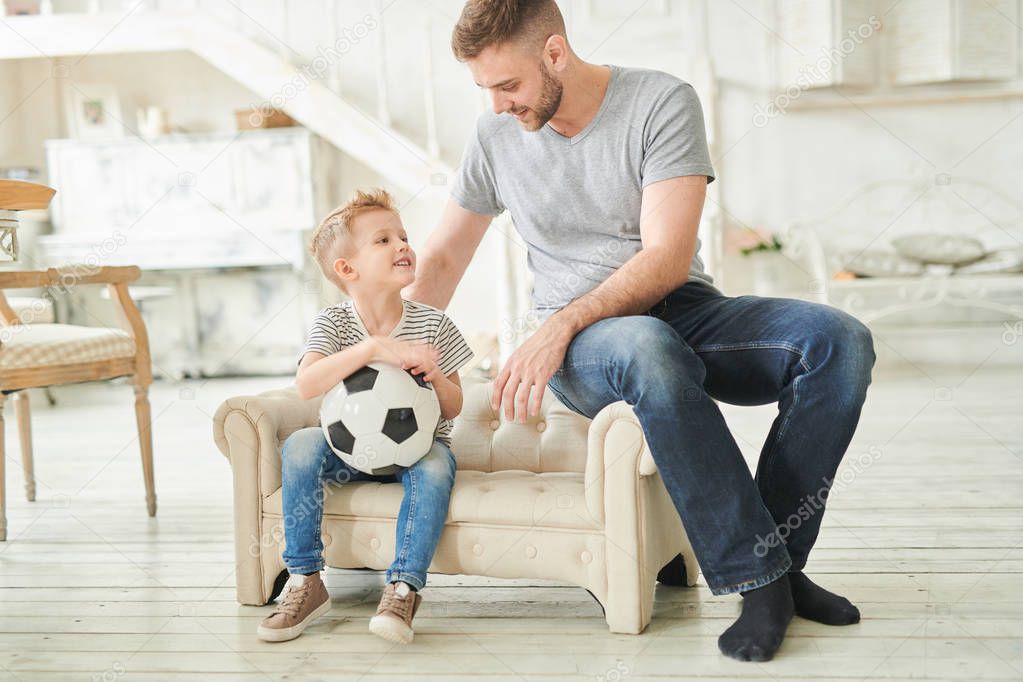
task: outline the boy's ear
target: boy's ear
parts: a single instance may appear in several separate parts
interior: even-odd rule
[[[358,278],[358,274],[348,260],[343,258],[337,258],[332,265],[335,273],[341,281],[350,282]]]

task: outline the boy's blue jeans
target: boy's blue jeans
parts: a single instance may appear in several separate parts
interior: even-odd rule
[[[633,407],[663,481],[679,513],[711,591],[716,595],[747,590],[767,584],[788,571],[801,570],[817,537],[828,491],[858,422],[875,358],[871,332],[852,316],[829,306],[790,299],[724,295],[711,285],[690,281],[643,314],[600,320],[573,337],[563,363],[548,384],[567,407],[590,418],[607,405],[623,399]],[[754,479],[714,399],[737,405],[779,404],[779,412],[763,446]]]
[[[414,465],[387,476],[373,476],[350,468],[332,451],[319,427],[299,429],[285,440],[282,455],[282,502],[285,536],[284,562],[290,574],[315,572],[324,568],[321,528],[326,481],[339,485],[355,481],[402,482],[405,492],[397,519],[395,559],[386,573],[386,582],[403,581],[418,590],[422,589],[446,519],[451,490],[455,479],[456,463],[450,448],[441,441],[435,441],[430,452]],[[337,491],[333,486],[327,486],[328,494]]]

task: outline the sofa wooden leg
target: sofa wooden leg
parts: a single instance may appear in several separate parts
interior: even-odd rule
[[[29,396],[27,390],[22,390],[14,393],[14,403],[18,429],[25,483],[25,493],[28,501],[36,501],[36,486],[34,476],[34,463],[31,426],[31,416]]]

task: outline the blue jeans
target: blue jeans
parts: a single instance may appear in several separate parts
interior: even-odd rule
[[[455,459],[449,447],[441,441],[435,441],[429,453],[412,466],[386,476],[372,476],[349,467],[332,451],[319,427],[299,429],[285,440],[282,455],[282,506],[285,534],[284,562],[290,574],[315,572],[324,568],[321,532],[325,482],[341,485],[353,481],[403,482],[404,496],[396,522],[396,548],[394,560],[386,574],[387,582],[404,581],[419,591],[427,581],[427,570],[433,558],[445,521],[456,469]]]
[[[707,283],[689,281],[643,314],[599,320],[575,336],[549,386],[568,408],[591,418],[606,405],[623,399],[633,407],[665,486],[680,515],[712,594],[744,591],[767,584],[789,571],[801,570],[817,537],[828,491],[858,422],[875,358],[871,332],[854,317],[829,306],[790,299],[749,296],[727,297]],[[778,403],[779,411],[762,449],[754,479],[714,399],[739,406]]]

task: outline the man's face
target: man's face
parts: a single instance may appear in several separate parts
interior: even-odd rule
[[[362,286],[395,288],[400,289],[412,283],[415,277],[416,256],[409,244],[406,232],[399,217],[393,212],[382,209],[375,209],[356,215],[352,221],[351,244],[348,256],[335,262],[335,270],[343,263],[347,263]],[[344,272],[337,272],[342,279],[346,279]]]
[[[516,117],[523,128],[529,132],[540,130],[555,114],[560,106],[563,87],[556,74],[549,69],[542,53],[528,54],[523,48],[511,42],[488,47],[467,63],[476,83],[490,93],[494,113],[506,113]]]

